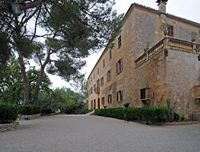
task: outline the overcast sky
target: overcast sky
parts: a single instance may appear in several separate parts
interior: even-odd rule
[[[168,13],[181,17],[200,23],[200,0],[168,0],[167,7],[167,13]],[[156,3],[154,2],[157,0],[116,0],[116,4],[114,7],[114,9],[116,9],[118,13],[118,14],[125,13],[127,13],[126,12],[132,3],[136,3],[140,4],[153,8],[157,9],[158,7]],[[86,74],[86,78],[87,78],[94,66],[101,54],[103,50],[103,49],[98,52],[90,56],[86,59],[87,63],[87,65],[83,68],[82,72]],[[53,88],[60,87],[70,87],[70,85],[66,82],[60,78],[56,76],[50,76],[51,81],[52,79],[53,84]]]

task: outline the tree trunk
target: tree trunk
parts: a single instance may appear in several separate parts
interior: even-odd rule
[[[49,62],[50,61],[50,57],[51,53],[50,50],[48,50],[46,59],[44,63],[42,64],[41,60],[38,58],[40,62],[41,67],[39,75],[37,79],[35,91],[34,98],[34,102],[35,104],[38,100],[40,90],[40,86],[41,86],[44,75],[44,71],[46,66]]]
[[[42,83],[42,81],[44,74],[44,67],[42,66],[40,70],[40,72],[37,79],[35,91],[34,100],[33,100],[35,104],[38,100],[40,89],[40,87]]]
[[[21,69],[21,73],[23,80],[24,95],[23,100],[23,104],[25,104],[29,102],[29,88],[30,90],[29,85],[29,81],[27,76],[26,71],[24,60],[21,52],[19,51],[18,50],[18,55],[19,55],[18,59],[20,64]]]
[[[19,17],[15,16],[15,34],[16,38],[15,36],[15,41],[16,51],[17,51],[19,56],[18,58],[20,66],[22,78],[23,80],[23,88],[24,92],[23,99],[23,104],[25,104],[29,102],[30,102],[29,97],[29,88],[30,90],[29,84],[29,80],[27,75],[26,70],[23,54],[22,50],[23,52],[23,50],[20,49],[20,45],[23,45],[17,41],[16,40],[18,40],[22,37],[21,32],[21,28],[22,28],[19,23],[18,18]]]

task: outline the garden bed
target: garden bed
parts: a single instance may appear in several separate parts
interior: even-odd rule
[[[5,132],[16,129],[19,124],[19,123],[20,122],[16,121],[8,124],[0,124],[0,132]]]

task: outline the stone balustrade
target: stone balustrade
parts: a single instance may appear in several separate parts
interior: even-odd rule
[[[161,51],[163,51],[167,49],[171,49],[175,50],[180,51],[191,53],[200,54],[200,44],[197,44],[195,43],[182,40],[173,38],[171,37],[166,37],[160,41],[155,45],[151,48],[147,50],[147,51],[135,60],[136,65],[137,67],[141,65],[147,61],[153,56],[160,52]]]

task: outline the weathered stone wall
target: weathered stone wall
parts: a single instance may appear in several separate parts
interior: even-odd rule
[[[171,25],[173,25],[174,29],[174,37],[178,39],[187,41],[191,42],[193,36],[191,35],[195,35],[198,36],[199,34],[200,27],[198,27],[191,25],[187,23],[181,22],[177,20],[169,18],[167,18],[167,23]]]
[[[134,91],[133,98],[135,102],[136,100],[136,106],[142,106],[142,103],[140,99],[140,89],[147,88],[149,88],[149,92],[150,102],[151,105],[159,105],[166,106],[167,102],[166,103],[168,96],[166,85],[166,58],[163,50],[162,49],[159,53],[150,58],[149,59],[149,60],[136,68],[136,73],[135,71],[136,79],[136,83]]]
[[[132,49],[132,53],[134,57],[134,59],[136,59],[141,55],[143,54],[145,49],[150,48],[163,38],[163,35],[161,29],[161,19],[159,15],[149,12],[146,11],[142,9],[138,9],[138,8],[134,10],[134,19],[133,17],[134,27],[133,40],[134,44]]]
[[[192,87],[196,84],[199,66],[197,61],[197,55],[181,52],[169,51],[169,55],[167,57],[167,62],[163,51],[155,56],[139,67],[136,67],[135,60],[144,53],[147,48],[150,48],[160,41],[164,37],[163,28],[163,24],[166,23],[174,26],[174,37],[182,40],[191,41],[193,35],[199,31],[199,27],[195,26],[172,17],[167,17],[163,14],[156,13],[142,7],[135,7],[130,10],[126,20],[121,30],[118,35],[112,43],[114,44],[113,48],[107,48],[103,53],[96,65],[89,78],[89,89],[94,86],[98,79],[101,80],[101,77],[104,77],[104,86],[100,88],[100,94],[94,93],[94,87],[93,90],[93,94],[89,94],[88,108],[92,110],[91,101],[95,99],[96,101],[96,109],[98,104],[97,101],[104,97],[105,99],[105,106],[110,108],[123,106],[124,103],[128,102],[135,106],[142,106],[142,103],[140,99],[140,89],[146,87],[150,87],[150,93],[153,105],[166,105],[169,98],[177,111],[177,112],[183,114],[190,113],[195,110],[198,111],[198,107],[191,103],[194,102],[191,98],[188,92],[190,92]],[[116,72],[116,62],[121,58],[123,58],[123,72],[117,76]],[[123,102],[118,103],[116,100],[118,90],[123,90]],[[107,71],[111,69],[112,71],[111,81],[107,82]],[[119,49],[117,44],[119,34],[122,38],[122,45]],[[112,94],[112,103],[108,104],[108,94]],[[109,61],[109,50],[112,49],[112,59]],[[103,60],[105,60],[105,67],[103,67]],[[191,76],[189,73],[193,73],[193,70],[195,74]],[[103,108],[102,103],[99,107]],[[188,101],[192,101],[189,105]]]
[[[101,79],[101,77],[104,77],[104,86],[100,88],[100,93],[99,95],[94,93],[94,91],[93,90],[93,94],[89,95],[89,101],[88,108],[91,109],[91,101],[95,99],[97,103],[97,101],[99,97],[100,101],[103,96],[105,99],[105,104],[108,108],[115,107],[119,107],[123,106],[124,102],[117,102],[117,93],[118,89],[123,91],[123,96],[124,100],[122,101],[128,101],[127,96],[130,94],[129,91],[130,86],[126,83],[126,80],[130,81],[131,77],[130,71],[131,69],[131,63],[133,62],[129,56],[130,56],[130,49],[131,51],[134,44],[133,37],[134,33],[133,22],[134,15],[132,11],[131,10],[128,18],[124,24],[121,30],[118,34],[113,42],[111,42],[115,45],[111,48],[108,48],[104,51],[97,64],[91,74],[89,78],[89,81],[93,76],[95,73],[95,78],[93,78],[93,81],[89,82],[89,86],[88,89],[89,89],[95,84],[98,79]],[[123,69],[122,73],[118,74],[116,74],[116,65],[117,61],[122,58],[123,60]],[[107,71],[111,69],[112,70],[111,75],[111,81],[107,82]],[[121,35],[122,44],[120,48],[118,48],[118,37]],[[108,95],[112,93],[112,102],[110,105],[108,102]],[[112,50],[112,58],[110,61],[109,57],[109,53],[110,49]],[[103,67],[103,60],[105,60],[105,67]],[[97,70],[99,67],[99,74],[97,74]],[[103,108],[103,106],[101,103],[101,108]]]
[[[169,90],[169,96],[171,99],[172,105],[177,113],[181,114],[187,117],[191,116],[192,112],[196,111],[200,111],[200,105],[195,103],[195,97],[192,97],[193,92],[193,87],[199,85],[200,85],[200,61],[198,61],[198,55],[194,53],[190,53],[174,50],[170,50],[167,59],[167,78],[166,82]]]
[[[160,29],[161,23],[161,18],[157,15],[153,13],[146,12],[145,10],[136,8],[133,12],[133,19],[132,17],[133,26],[132,43],[132,47],[128,52],[130,55],[127,56],[130,58],[129,71],[125,74],[130,76],[127,77],[125,84],[127,84],[125,90],[129,93],[124,96],[127,96],[127,101],[131,103],[132,105],[137,106],[142,106],[142,103],[140,99],[139,100],[140,92],[139,92],[146,84],[141,84],[144,83],[148,83],[144,80],[149,72],[145,70],[149,69],[144,66],[140,69],[142,70],[136,69],[135,60],[140,56],[149,48],[150,48],[163,38],[161,27]],[[149,67],[151,66],[152,69],[152,67],[150,64]]]

